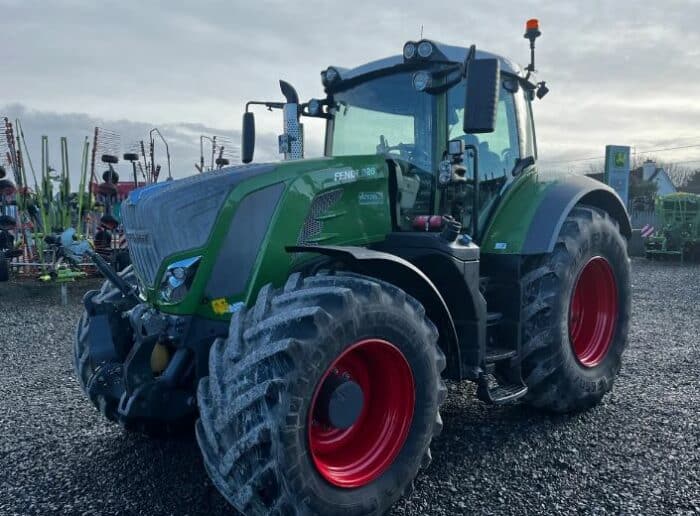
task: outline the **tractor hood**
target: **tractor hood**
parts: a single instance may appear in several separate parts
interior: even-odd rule
[[[159,267],[168,256],[178,252],[203,246],[209,237],[217,216],[227,197],[236,185],[254,176],[264,174],[274,169],[277,164],[255,164],[228,167],[194,176],[149,186],[133,191],[122,205],[122,218],[132,262],[136,273],[145,286],[153,287]]]

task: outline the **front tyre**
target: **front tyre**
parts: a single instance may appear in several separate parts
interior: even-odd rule
[[[627,344],[630,314],[630,263],[625,240],[608,214],[592,207],[575,207],[564,222],[553,253],[527,261],[522,281],[524,296],[523,350],[522,372],[529,391],[525,401],[534,406],[557,412],[573,412],[593,407],[610,390],[621,366],[621,356]]]
[[[349,274],[320,274],[306,278],[294,273],[283,289],[274,290],[268,285],[261,290],[254,308],[236,313],[232,318],[229,337],[217,340],[210,351],[209,376],[201,380],[198,391],[200,418],[197,424],[197,435],[209,476],[228,501],[244,514],[324,514],[343,515],[382,514],[409,489],[420,467],[429,464],[431,440],[442,427],[438,409],[447,392],[440,376],[446,360],[437,346],[437,330],[425,316],[424,308],[400,289],[375,279]]]
[[[93,404],[102,414],[107,419],[114,422],[118,421],[118,399],[101,396],[91,396],[87,387],[99,364],[95,364],[90,356],[90,330],[91,316],[84,309],[77,326],[73,348],[73,363],[75,372],[81,388]],[[104,281],[99,291],[95,290],[86,293],[86,298],[90,298],[94,303],[115,303],[122,297],[121,292],[108,281]],[[121,272],[120,275],[125,282],[131,286],[135,285],[137,281],[135,273],[131,267]]]

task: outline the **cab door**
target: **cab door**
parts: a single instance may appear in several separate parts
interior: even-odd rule
[[[505,78],[501,84],[496,114],[496,124],[494,132],[478,134],[463,134],[463,119],[464,111],[459,102],[463,102],[465,93],[463,84],[450,91],[448,106],[449,131],[449,139],[463,139],[466,145],[473,145],[478,148],[479,212],[479,233],[481,233],[502,192],[513,179],[512,172],[518,160],[522,155],[521,141],[514,92]],[[466,158],[467,179],[474,180],[474,160]],[[467,209],[462,227],[471,228],[471,212]],[[522,91],[519,87],[520,95]]]

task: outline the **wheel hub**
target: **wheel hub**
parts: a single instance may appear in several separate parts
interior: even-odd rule
[[[376,339],[367,339],[358,342],[345,349],[326,371],[318,383],[310,405],[307,428],[311,456],[319,474],[330,483],[341,488],[357,488],[372,482],[389,468],[403,447],[410,430],[415,404],[415,387],[411,368],[403,354],[396,346],[384,340]]]
[[[569,332],[571,345],[575,355],[580,364],[588,368],[594,367],[600,364],[606,356],[612,342],[618,315],[618,296],[615,278],[611,265],[605,258],[597,256],[590,259],[579,273],[570,304],[569,319]]]
[[[361,387],[357,382],[353,381],[347,373],[341,375],[336,369],[327,377],[322,386],[316,404],[317,422],[328,427],[344,430],[350,428],[357,420],[361,414],[364,403],[364,395]]]

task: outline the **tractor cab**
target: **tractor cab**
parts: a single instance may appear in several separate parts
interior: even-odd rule
[[[381,59],[349,70],[332,66],[320,73],[327,97],[300,104],[295,90],[287,83],[280,81],[287,102],[248,102],[243,127],[243,162],[251,162],[254,143],[254,121],[249,106],[257,104],[285,110],[284,134],[280,136],[280,151],[288,159],[303,159],[303,124],[299,123],[300,116],[326,118],[324,156],[331,158],[365,155],[385,156],[391,175],[392,219],[395,231],[438,230],[443,224],[424,224],[433,214],[448,215],[461,224],[462,231],[478,242],[502,192],[515,178],[534,165],[536,158],[536,145],[531,103],[534,98],[544,96],[548,91],[544,83],[534,84],[529,80],[534,67],[534,49],[531,64],[524,70],[508,59],[475,49],[448,45],[425,40],[405,43],[401,54]],[[532,47],[539,32],[534,26],[525,33]]]
[[[328,98],[321,103],[326,106],[327,121],[325,155],[334,157],[374,153],[384,155],[395,177],[397,230],[413,230],[420,226],[421,217],[436,214],[449,214],[476,238],[501,192],[523,168],[523,162],[533,165],[536,154],[530,103],[535,89],[516,64],[486,52],[425,41],[406,43],[402,54],[384,59],[350,70],[329,67],[322,75]]]

